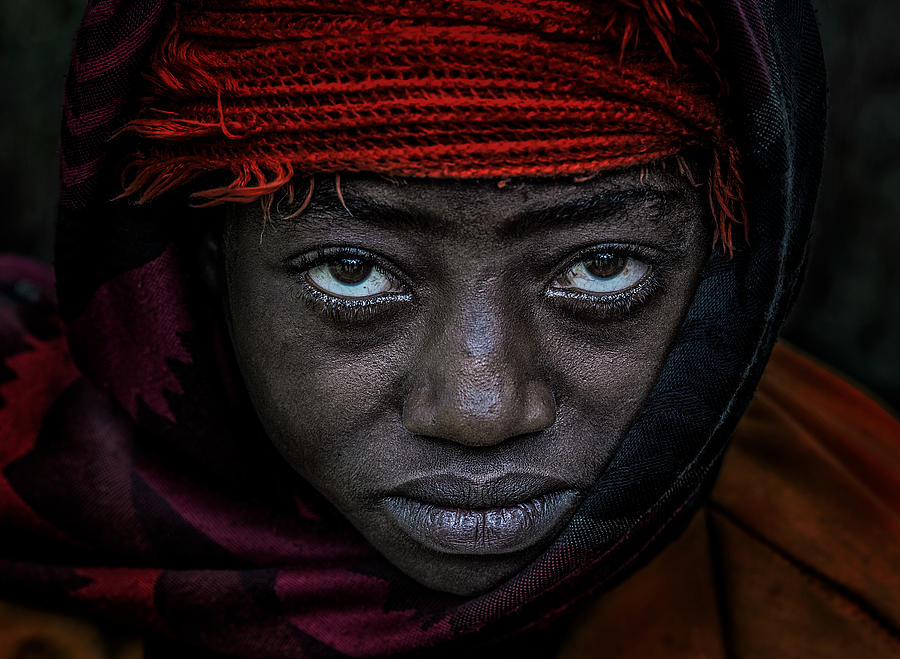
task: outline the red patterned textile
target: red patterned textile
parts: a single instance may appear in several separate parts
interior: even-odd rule
[[[142,634],[148,657],[304,657],[471,656],[493,642],[497,656],[530,656],[574,610],[628,576],[676,537],[706,497],[733,430],[752,396],[801,277],[824,141],[824,72],[812,5],[806,0],[708,0],[723,47],[721,55],[734,95],[735,137],[740,140],[752,249],[736,250],[732,259],[713,249],[676,341],[640,414],[569,524],[536,561],[493,590],[469,599],[427,590],[393,567],[287,465],[262,432],[235,366],[220,303],[203,286],[195,248],[204,211],[184,208],[179,195],[141,206],[111,199],[120,191],[115,135],[134,114],[137,79],[174,13],[170,1],[89,0],[67,78],[61,142],[62,194],[55,255],[57,297],[49,272],[14,259],[0,259],[0,600],[53,609]],[[590,7],[645,6],[613,0]],[[398,2],[398,12],[432,5]],[[473,16],[485,4],[471,0]]]
[[[199,204],[255,200],[289,184],[295,176],[329,172],[376,172],[389,175],[460,178],[589,175],[617,168],[647,164],[695,148],[711,155],[709,190],[718,236],[727,248],[732,248],[732,225],[743,220],[738,154],[723,117],[723,86],[714,62],[715,32],[703,5],[695,0],[630,0],[603,4],[566,0],[470,2],[435,0],[414,3],[301,0],[217,0],[198,7],[181,4],[149,67],[150,94],[126,130],[140,136],[127,175],[128,193],[145,202],[212,171],[227,172],[231,179],[194,193]]]

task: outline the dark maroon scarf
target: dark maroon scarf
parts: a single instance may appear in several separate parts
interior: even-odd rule
[[[242,657],[383,656],[431,648],[455,650],[546,628],[583,600],[602,592],[655,554],[684,527],[712,482],[731,433],[749,401],[799,282],[820,167],[824,121],[824,83],[817,29],[808,0],[722,0],[711,4],[723,46],[723,63],[735,90],[750,219],[750,249],[711,257],[677,342],[644,409],[593,491],[563,533],[533,564],[491,592],[467,600],[421,588],[392,567],[290,471],[262,436],[233,368],[216,310],[203,292],[190,248],[200,213],[184,219],[181,201],[139,209],[111,201],[118,183],[109,139],[129,114],[140,67],[154,43],[168,7],[163,0],[90,2],[75,45],[67,86],[61,147],[63,187],[57,242],[58,309],[48,272],[12,258],[0,262],[0,597],[74,612],[145,633],[152,648],[195,648]]]

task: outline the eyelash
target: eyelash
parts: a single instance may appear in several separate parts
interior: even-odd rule
[[[387,310],[398,302],[410,302],[413,296],[408,292],[386,293],[367,298],[353,299],[337,297],[320,290],[307,280],[306,273],[311,269],[340,258],[357,258],[373,263],[373,267],[400,283],[403,288],[409,290],[407,283],[381,260],[370,252],[352,247],[318,248],[295,259],[289,265],[289,269],[299,285],[299,297],[313,311],[335,321],[350,323],[365,321]]]
[[[578,314],[586,314],[602,320],[619,320],[623,319],[642,307],[663,289],[659,252],[639,245],[608,243],[609,244],[594,245],[579,251],[554,273],[546,287],[547,295],[551,303]],[[569,291],[553,287],[552,283],[576,264],[596,254],[605,251],[620,254],[624,256],[638,259],[649,265],[649,271],[635,286],[620,292],[605,295],[601,294]]]
[[[662,287],[658,252],[638,245],[602,244],[580,250],[553,274],[545,288],[545,293],[551,303],[579,315],[584,314],[603,320],[620,320],[630,315],[659,293]],[[360,322],[371,319],[392,308],[397,309],[397,303],[410,302],[413,298],[407,283],[380,259],[368,251],[351,247],[319,248],[290,262],[289,269],[299,285],[299,297],[310,309],[332,320],[347,323]],[[624,291],[607,295],[567,291],[551,286],[561,275],[581,261],[604,250],[641,260],[649,265],[649,271],[637,285]],[[338,258],[359,258],[373,263],[373,267],[400,283],[406,292],[386,293],[367,298],[355,299],[336,297],[318,289],[307,280],[306,273],[311,269]]]

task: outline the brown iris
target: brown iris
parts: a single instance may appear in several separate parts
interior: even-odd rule
[[[331,275],[339,282],[346,285],[358,285],[368,278],[373,268],[372,264],[357,258],[345,258],[329,264],[328,268]]]
[[[628,258],[622,255],[611,253],[600,253],[585,261],[585,268],[588,273],[593,276],[600,279],[608,279],[617,276],[623,272],[627,264]]]

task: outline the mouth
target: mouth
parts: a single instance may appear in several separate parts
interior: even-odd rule
[[[489,555],[509,554],[527,549],[542,542],[561,529],[580,499],[578,490],[558,480],[530,474],[508,474],[498,478],[480,481],[448,474],[415,479],[400,486],[379,501],[380,508],[406,535],[427,548],[448,554]]]

